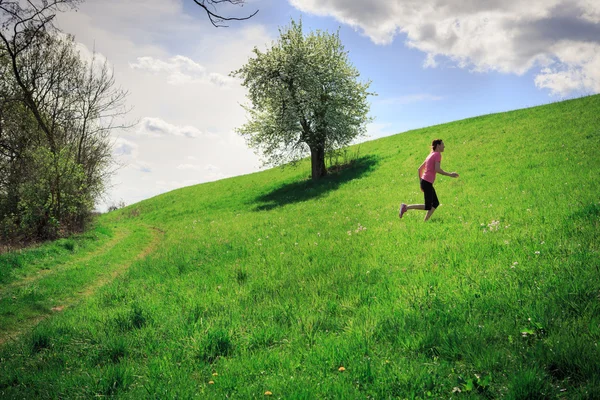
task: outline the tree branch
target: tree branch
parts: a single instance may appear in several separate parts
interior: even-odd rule
[[[238,5],[238,4],[243,6],[244,0],[193,0],[196,4],[205,10],[208,16],[210,21],[214,27],[227,27],[228,25],[221,24],[225,21],[236,21],[247,20],[257,14],[259,10],[246,17],[225,17],[221,15],[217,14],[215,4],[224,3],[228,3]]]

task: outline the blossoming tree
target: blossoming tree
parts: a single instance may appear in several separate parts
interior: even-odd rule
[[[310,151],[313,181],[326,175],[325,154],[344,147],[366,132],[366,123],[370,121],[367,98],[370,81],[363,83],[358,81],[359,73],[351,64],[338,35],[320,31],[303,34],[301,22],[297,23],[292,20],[288,29],[280,29],[280,38],[264,53],[254,47],[254,54],[242,68],[230,74],[243,80],[243,84],[248,90],[248,97],[252,104],[244,106],[249,116],[247,123],[237,130],[245,138],[249,146],[261,153],[266,165],[279,165],[290,162],[296,162]]]

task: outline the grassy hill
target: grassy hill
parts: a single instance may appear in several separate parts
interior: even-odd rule
[[[68,398],[112,395],[125,398],[408,398],[600,399],[600,226],[600,95],[543,106],[484,116],[416,130],[362,144],[350,150],[359,156],[354,164],[316,183],[308,181],[309,165],[267,171],[176,190],[102,216],[93,231],[83,236],[0,257],[0,398]],[[439,176],[435,185],[442,204],[427,224],[421,211],[409,211],[401,221],[397,216],[399,202],[422,203],[416,171],[436,137],[446,142],[442,168],[460,173],[458,180]]]

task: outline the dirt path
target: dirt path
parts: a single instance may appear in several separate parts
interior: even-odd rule
[[[119,265],[117,268],[110,273],[100,278],[80,292],[76,300],[69,303],[71,304],[80,299],[93,295],[99,288],[112,281],[123,273],[136,261],[145,258],[154,251],[160,242],[164,233],[162,230],[154,227],[149,227],[152,231],[152,239],[149,245],[133,259],[124,264]],[[63,306],[64,309],[67,306]]]
[[[124,230],[118,232],[108,243],[98,249],[93,251],[81,258],[70,261],[62,265],[56,266],[51,269],[40,269],[34,274],[25,277],[17,281],[9,283],[2,288],[0,288],[0,297],[3,297],[7,293],[15,290],[16,289],[30,285],[41,279],[64,270],[76,263],[81,264],[101,254],[108,252],[113,248],[124,238],[132,232]]]
[[[10,341],[16,340],[22,335],[29,331],[42,321],[77,304],[82,300],[95,294],[98,289],[111,282],[116,278],[128,270],[133,263],[150,255],[158,246],[164,234],[163,230],[153,227],[148,227],[152,233],[152,238],[147,246],[133,258],[119,265],[111,271],[99,277],[93,282],[72,296],[51,307],[51,313],[41,314],[27,319],[13,329],[6,331],[0,333],[0,346]],[[124,233],[118,236],[118,240],[112,240],[109,246],[103,248],[102,251],[96,251],[76,261],[79,262],[84,262],[98,255],[109,251],[121,240],[128,235]],[[14,283],[10,288],[20,287],[39,279],[49,274],[37,274]],[[4,287],[3,292],[9,289]]]

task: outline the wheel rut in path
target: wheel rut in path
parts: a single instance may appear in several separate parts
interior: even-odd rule
[[[40,310],[37,315],[29,316],[14,326],[6,330],[0,330],[0,346],[10,341],[16,340],[24,334],[28,332],[40,322],[77,304],[84,299],[93,295],[102,287],[111,282],[116,278],[126,272],[133,263],[146,257],[152,253],[158,246],[164,234],[163,231],[155,227],[145,227],[151,232],[151,237],[147,245],[139,252],[134,256],[122,261],[105,273],[99,275],[95,280],[79,290],[49,304],[45,305],[46,310]],[[8,285],[0,290],[0,296],[10,295],[10,291],[15,290],[32,284],[56,273],[61,272],[61,267],[55,271],[48,272],[41,274],[37,274],[31,277],[27,277],[15,283]],[[118,236],[119,240],[111,240],[101,251],[97,250],[85,256],[78,260],[73,261],[69,264],[81,264],[92,260],[96,257],[102,256],[114,250],[119,241],[125,240],[132,232],[121,232]]]

